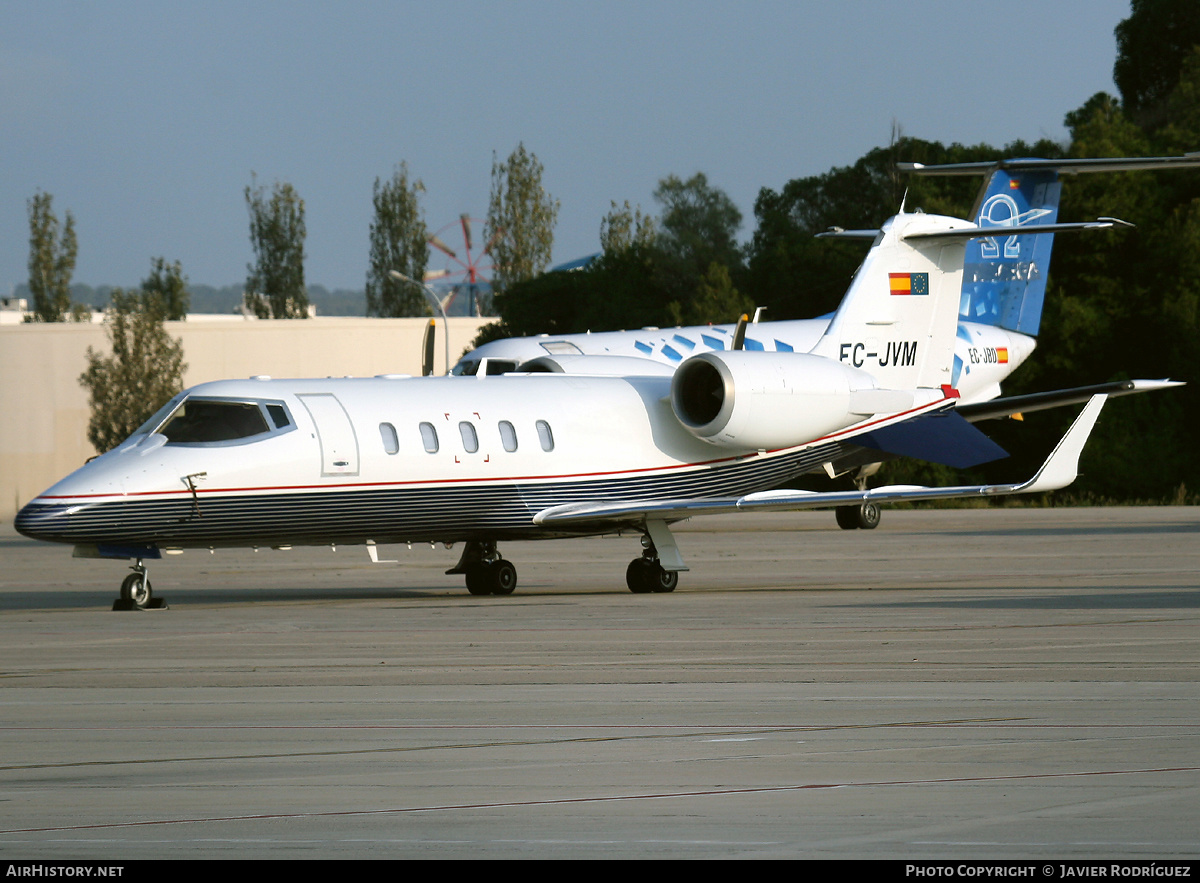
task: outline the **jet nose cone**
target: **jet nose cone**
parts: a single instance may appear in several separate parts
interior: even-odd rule
[[[61,504],[49,504],[35,500],[25,505],[17,514],[14,520],[14,526],[19,533],[30,538],[49,541],[67,541],[66,536],[69,520],[69,507]]]

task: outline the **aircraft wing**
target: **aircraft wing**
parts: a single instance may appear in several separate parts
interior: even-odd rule
[[[1079,457],[1107,398],[1102,392],[1091,396],[1088,403],[1036,474],[1026,482],[1015,484],[946,487],[888,486],[863,491],[815,492],[796,490],[773,490],[736,497],[714,498],[692,498],[638,502],[581,502],[550,507],[536,514],[533,521],[541,525],[582,526],[639,524],[647,521],[672,522],[699,515],[751,511],[780,511],[825,508],[866,503],[889,503],[958,498],[999,496],[1055,490],[1067,486],[1077,477]]]
[[[977,403],[957,405],[955,411],[970,422],[1007,417],[1015,414],[1044,410],[1087,401],[1095,395],[1102,394],[1115,397],[1185,385],[1182,381],[1160,380],[1127,380],[1031,394],[999,398]]]

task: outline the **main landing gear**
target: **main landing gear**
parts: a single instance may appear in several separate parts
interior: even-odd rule
[[[161,609],[166,607],[165,601],[160,598],[154,598],[147,571],[142,558],[138,558],[131,568],[132,572],[123,579],[120,589],[120,597],[113,602],[113,610]]]
[[[835,510],[835,515],[838,526],[843,530],[862,529],[874,529],[881,521],[881,512],[880,507],[874,503],[867,502],[859,505],[838,506]]]
[[[631,561],[627,568],[626,575],[627,587],[634,593],[668,593],[674,591],[678,583],[678,572],[666,571],[656,557],[650,559],[644,555]]]
[[[517,573],[514,565],[501,557],[497,550],[495,541],[468,541],[457,565],[445,573],[450,574],[463,574],[469,592],[473,595],[511,595],[517,585]]]
[[[674,591],[678,584],[678,571],[687,569],[683,564],[682,558],[667,525],[660,521],[647,521],[646,531],[641,540],[643,548],[642,556],[631,561],[627,568],[626,575],[627,587],[634,593],[668,593]],[[662,551],[660,560],[660,546]]]
[[[871,502],[836,507],[835,515],[838,526],[844,530],[862,529],[867,530],[873,529],[879,525],[881,518],[881,511],[878,504]],[[853,476],[855,487],[860,491],[867,491],[867,480],[878,471],[881,464],[873,463],[856,469]]]
[[[670,531],[665,521],[647,520],[642,538],[643,554],[629,563],[626,572],[626,583],[632,593],[671,593],[678,586],[678,572],[688,570]],[[457,564],[445,573],[464,575],[467,588],[471,595],[508,595],[513,593],[517,583],[516,567],[500,555],[494,540],[472,540],[467,542]]]

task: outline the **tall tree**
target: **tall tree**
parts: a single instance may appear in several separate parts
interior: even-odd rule
[[[1200,43],[1200,17],[1195,0],[1132,0],[1130,16],[1116,26],[1118,55],[1114,65],[1114,79],[1121,93],[1126,112],[1140,124],[1149,129],[1155,129],[1167,120],[1167,101],[1179,82],[1180,72],[1185,61]]]
[[[720,262],[713,261],[706,272],[699,280],[693,297],[686,303],[673,302],[669,305],[675,325],[695,325],[709,323],[723,323],[736,322],[741,315],[753,312],[755,306],[751,299],[737,290],[733,285],[728,268]]]
[[[290,183],[275,182],[269,193],[264,186],[246,186],[244,193],[250,217],[250,237],[256,260],[247,266],[249,273],[246,284],[247,305],[261,318],[306,318],[308,314],[308,300],[304,277],[304,243],[306,232],[304,216],[304,203]]]
[[[87,433],[89,441],[102,453],[116,447],[181,389],[184,369],[182,344],[168,335],[164,329],[165,302],[159,293],[116,289],[104,324],[112,353],[105,357],[89,346],[87,353],[88,368],[79,376],[79,383],[88,390],[91,410]]]
[[[151,274],[141,282],[141,290],[147,295],[158,297],[161,301],[164,318],[171,321],[185,320],[190,304],[190,293],[187,279],[183,274],[180,262],[168,263],[161,257],[151,259]]]
[[[724,191],[711,185],[703,173],[697,173],[686,181],[672,174],[661,180],[652,195],[662,207],[652,253],[652,272],[659,288],[669,293],[669,308],[672,324],[733,321],[749,304],[733,285],[732,276],[741,273],[743,265],[742,250],[735,237],[743,219],[740,212]]]
[[[392,278],[389,274],[393,269],[418,282],[423,279],[428,259],[428,232],[419,203],[419,196],[425,189],[420,180],[409,180],[407,164],[402,162],[387,182],[375,179],[373,199],[375,214],[370,229],[370,260],[366,284],[367,316],[392,317],[426,316],[430,313],[423,294],[414,286]]]
[[[43,322],[64,322],[71,308],[70,281],[76,262],[77,244],[72,213],[67,211],[65,223],[61,227],[52,207],[52,195],[40,191],[27,202],[30,230],[29,287],[33,300],[33,320]]]
[[[656,224],[653,217],[643,214],[640,207],[632,208],[627,199],[620,207],[612,200],[610,212],[601,220],[600,241],[604,254],[609,255],[626,250],[636,245],[647,246],[653,244],[657,234]]]
[[[659,224],[658,245],[663,251],[697,276],[704,275],[714,261],[730,269],[740,264],[741,258],[736,236],[743,220],[740,211],[724,191],[710,185],[704,173],[697,173],[685,181],[672,174],[660,181],[653,194],[655,199],[662,207]]]
[[[492,286],[501,293],[514,283],[531,278],[543,272],[551,257],[554,230],[560,203],[546,192],[542,184],[543,165],[521,142],[503,164],[493,157],[491,193],[485,233],[491,245],[491,252],[495,266]]]

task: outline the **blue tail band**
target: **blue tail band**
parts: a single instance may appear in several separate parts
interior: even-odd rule
[[[1053,233],[1034,235],[973,239],[966,246],[960,308],[960,316],[963,320],[1000,327],[1032,336],[1038,333],[1054,237]],[[999,168],[992,172],[977,204],[974,221],[981,226],[1034,226],[1056,223],[1061,185],[1054,170],[1009,171]]]

